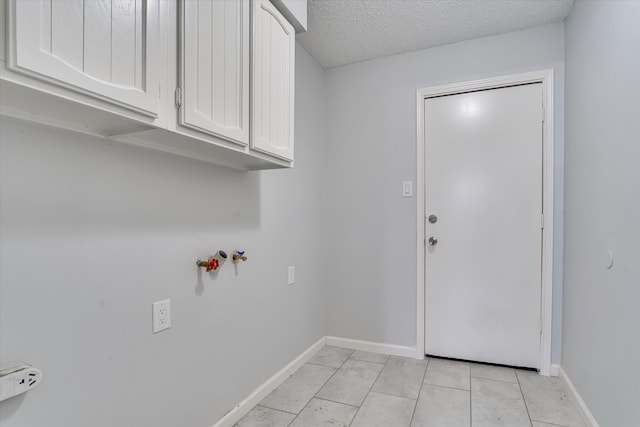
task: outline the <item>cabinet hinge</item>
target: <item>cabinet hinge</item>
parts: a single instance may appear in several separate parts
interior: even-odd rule
[[[541,214],[541,229],[544,229],[544,214]]]
[[[175,91],[175,103],[176,107],[180,108],[182,104],[182,92],[181,88],[177,87]]]

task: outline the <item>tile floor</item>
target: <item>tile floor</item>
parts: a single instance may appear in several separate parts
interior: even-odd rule
[[[236,426],[241,427],[312,427],[316,426],[387,427],[428,427],[487,427],[491,426],[522,427],[585,427],[575,400],[558,378],[542,377],[533,372],[478,364],[437,359],[419,360],[326,346],[247,414]]]

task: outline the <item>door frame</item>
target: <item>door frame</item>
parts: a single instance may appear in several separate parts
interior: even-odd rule
[[[542,203],[544,218],[542,233],[541,308],[541,346],[539,370],[541,375],[551,376],[551,339],[553,267],[554,157],[554,90],[553,69],[547,69],[532,72],[417,89],[417,177],[416,186],[417,208],[417,321],[416,358],[423,359],[425,354],[425,298],[426,294],[425,269],[425,244],[426,198],[425,177],[426,153],[424,137],[424,102],[428,98],[530,83],[542,83],[543,92],[544,118],[542,135],[543,141],[543,198]]]

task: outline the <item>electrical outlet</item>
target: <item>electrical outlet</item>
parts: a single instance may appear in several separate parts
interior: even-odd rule
[[[30,390],[39,384],[43,377],[42,373],[39,369],[31,367],[26,367],[17,371],[0,377],[0,401],[2,401]]]
[[[294,266],[290,266],[289,268],[288,266],[288,285],[293,285],[295,282],[295,268]]]
[[[170,299],[160,301],[153,303],[153,333],[156,333],[171,327]]]

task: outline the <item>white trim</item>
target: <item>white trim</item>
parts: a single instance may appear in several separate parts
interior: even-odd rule
[[[559,370],[561,369],[560,365],[556,364],[551,364],[550,371],[550,376],[553,377],[558,377],[559,375]]]
[[[425,170],[425,157],[423,126],[424,116],[424,99],[429,97],[447,95],[469,91],[490,89],[512,85],[539,82],[543,83],[543,100],[545,107],[543,129],[543,208],[545,215],[542,246],[543,251],[542,264],[541,308],[542,331],[541,338],[541,355],[539,369],[541,375],[549,376],[551,372],[551,344],[553,249],[553,185],[554,179],[553,172],[554,160],[553,156],[554,138],[554,84],[553,69],[548,69],[526,73],[433,87],[418,89],[416,98],[417,108],[417,142],[416,146],[417,168],[416,186],[417,208],[417,318],[416,358],[423,358],[425,345],[425,249],[424,245],[425,231],[425,190],[424,186]]]
[[[239,403],[228,413],[216,423],[212,427],[231,427],[236,423],[254,407],[312,357],[326,344],[327,338],[323,337],[311,346],[292,361],[262,384],[245,399]]]
[[[591,413],[586,404],[580,395],[572,382],[562,367],[558,365],[559,372],[559,376],[562,381],[573,395],[578,403],[581,410],[581,414],[585,423],[589,427],[599,427],[599,425],[595,418]]]
[[[407,357],[416,357],[416,351],[415,347],[402,346],[396,345],[379,343],[331,336],[327,336],[326,341],[327,345],[341,347],[356,350],[371,352]],[[424,359],[424,354],[420,357]]]

